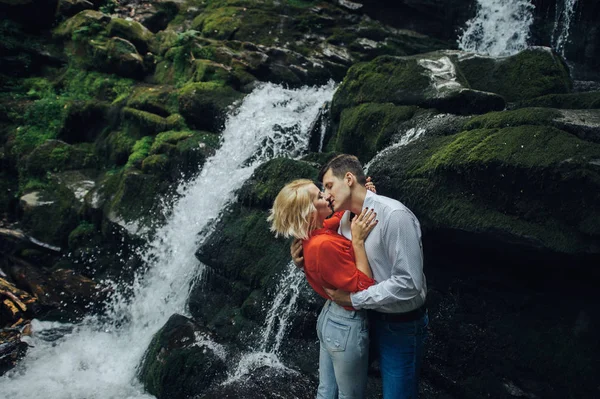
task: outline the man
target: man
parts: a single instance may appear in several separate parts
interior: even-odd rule
[[[426,281],[423,271],[423,261],[420,224],[412,212],[398,201],[369,192],[365,187],[366,179],[360,163],[356,157],[344,154],[334,158],[323,167],[319,176],[334,211],[346,210],[340,225],[339,233],[350,239],[351,212],[360,215],[362,208],[374,208],[379,224],[370,234],[365,243],[367,256],[377,284],[363,291],[351,294],[340,290],[327,290],[333,301],[342,306],[352,306],[357,309],[370,309],[370,324],[371,340],[378,350],[383,384],[384,399],[418,398],[418,380],[427,332],[428,317],[425,306],[426,291]],[[291,252],[295,262],[301,261],[301,254],[296,244],[292,244]]]

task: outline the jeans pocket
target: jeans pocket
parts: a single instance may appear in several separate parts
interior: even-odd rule
[[[350,333],[351,327],[332,320],[327,318],[323,331],[323,343],[328,351],[337,352],[345,351]]]

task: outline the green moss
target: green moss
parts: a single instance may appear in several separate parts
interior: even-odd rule
[[[167,131],[169,132],[164,132],[157,135],[154,141],[151,146],[150,153],[156,153],[159,148],[165,143],[172,144],[176,144],[180,141],[193,137],[194,132],[190,131]]]
[[[416,212],[426,228],[455,229],[488,234],[514,244],[515,239],[522,245],[567,253],[588,252],[595,233],[587,219],[597,211],[600,177],[589,162],[600,158],[600,145],[586,142],[553,127],[525,125],[500,129],[478,129],[444,137],[427,137],[385,155],[370,171],[374,176],[385,176],[380,188],[386,194],[399,199]]]
[[[424,173],[429,170],[450,165],[468,164],[473,162],[484,163],[507,163],[527,168],[544,167],[551,165],[556,165],[568,159],[583,159],[597,155],[600,145],[585,142],[555,128],[544,126],[535,126],[526,125],[518,127],[499,129],[481,129],[468,131],[452,136],[453,140],[432,155],[428,161],[415,173]]]
[[[297,161],[285,158],[277,158],[258,167],[253,176],[246,183],[240,191],[239,197],[241,203],[247,206],[259,207],[265,209],[271,208],[275,198],[283,186],[293,180],[300,178],[316,179],[318,171],[313,164],[307,162]]]
[[[141,162],[148,156],[153,142],[153,137],[149,136],[145,136],[139,140],[135,143],[130,154],[127,162],[126,167],[134,167],[141,166]]]
[[[127,106],[133,108],[149,112],[163,116],[174,113],[178,111],[177,97],[172,87],[154,86],[143,85],[135,88],[127,100]]]
[[[97,229],[95,225],[87,221],[83,221],[69,234],[68,239],[68,244],[70,249],[78,248],[87,243],[98,233]]]
[[[128,107],[122,108],[122,115],[123,119],[128,126],[142,134],[153,134],[173,128],[167,119],[153,113],[135,109]]]
[[[519,102],[516,106],[523,107],[542,107],[566,109],[596,109],[600,108],[600,91],[593,92],[574,93],[564,94],[551,94]]]
[[[473,57],[458,61],[459,73],[465,77],[470,87],[477,90],[488,91],[502,95],[508,101],[517,101],[526,100],[549,94],[567,93],[571,88],[572,84],[566,67],[557,55],[544,49],[528,49],[510,57],[499,59],[484,57]]]
[[[397,106],[390,104],[365,103],[353,108],[347,108],[342,111],[338,132],[333,145],[333,150],[343,153],[350,153],[358,156],[362,162],[366,162],[387,145],[391,136],[396,130],[399,123],[411,119],[418,108],[413,106]]]
[[[233,34],[241,25],[241,19],[245,11],[242,7],[222,7],[219,8],[208,10],[202,13],[195,18],[192,23],[192,28],[202,32],[203,36],[221,40],[227,40],[232,38]]]
[[[141,170],[145,173],[151,174],[159,176],[165,176],[169,171],[169,165],[170,161],[168,156],[164,154],[154,154],[146,157],[142,162],[141,166]]]
[[[127,162],[130,155],[136,142],[136,138],[132,136],[127,129],[110,132],[106,140],[106,156],[109,162],[110,163],[116,165],[123,165]]]
[[[495,128],[514,127],[524,125],[550,125],[553,120],[562,116],[559,112],[554,110],[541,108],[526,108],[510,111],[492,112],[479,116],[471,118],[464,126],[465,130],[470,130],[482,128]]]
[[[398,105],[409,105],[416,104],[424,99],[424,92],[430,87],[430,79],[424,72],[423,68],[417,63],[416,59],[399,58],[384,56],[367,63],[355,64],[348,72],[344,80],[336,92],[332,102],[332,112],[334,120],[338,120],[342,110],[359,104],[372,102],[377,103],[386,103],[391,102]]]
[[[130,21],[119,18],[112,18],[106,28],[109,36],[118,36],[134,44],[138,51],[143,54],[148,51],[154,35],[143,25],[136,21]]]
[[[95,98],[101,100],[116,102],[126,97],[133,91],[134,85],[134,80],[120,77],[115,75],[85,70],[72,67],[66,70],[60,79],[60,83],[62,87],[62,95],[71,98],[85,100]]]
[[[65,98],[58,96],[54,98],[45,98],[34,102],[26,111],[23,119],[28,125],[17,127],[12,153],[18,158],[29,153],[36,147],[45,142],[46,140],[56,138],[59,132],[63,128],[69,102]]]

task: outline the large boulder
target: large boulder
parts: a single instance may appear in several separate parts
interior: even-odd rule
[[[145,354],[139,369],[139,378],[148,392],[160,399],[173,398],[188,398],[197,397],[205,391],[212,385],[223,381],[225,377],[226,365],[225,366],[226,355],[224,347],[214,341],[214,335],[204,328],[197,325],[191,320],[183,316],[174,314],[169,319],[165,325],[155,334]]]
[[[598,198],[600,146],[543,123],[544,118],[552,119],[552,112],[535,114],[535,109],[528,113],[498,113],[474,118],[465,125],[466,130],[453,135],[441,137],[425,137],[405,146],[399,146],[383,153],[371,164],[370,173],[374,175],[381,192],[405,202],[419,217],[427,231],[450,231],[464,246],[475,237],[482,246],[494,249],[507,248],[581,256],[600,254],[600,240]]]

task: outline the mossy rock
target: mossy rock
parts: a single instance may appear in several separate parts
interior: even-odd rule
[[[207,159],[214,154],[219,145],[220,141],[219,136],[208,132],[183,130],[185,131],[170,131],[161,133],[157,135],[149,151],[150,155],[161,154],[169,157],[169,167],[167,175],[171,181],[178,181],[181,177],[188,178],[199,171],[202,167]]]
[[[124,77],[137,78],[144,75],[145,68],[143,58],[138,52],[135,46],[130,42],[124,39],[117,37],[112,37],[106,44],[102,43],[98,43],[95,47],[96,54],[94,61],[101,63],[95,67],[102,71],[111,72]]]
[[[192,23],[192,28],[202,32],[203,36],[221,40],[228,40],[233,39],[234,32],[238,29],[241,24],[241,19],[246,10],[241,7],[220,7],[206,10],[195,18]]]
[[[44,176],[49,172],[54,172],[77,169],[93,168],[97,166],[97,160],[93,152],[93,147],[88,144],[83,144],[71,145],[59,140],[48,140],[29,154],[25,163],[24,172],[30,176]]]
[[[243,95],[229,87],[210,82],[212,83],[192,83],[188,84],[179,90],[179,105],[180,113],[185,119],[188,125],[194,129],[218,132],[222,129],[229,107],[236,101],[241,99]]]
[[[80,205],[71,191],[67,188],[55,183],[48,185],[46,189],[29,192],[22,196],[20,201],[21,215],[20,219],[22,227],[27,234],[42,242],[62,248],[67,246],[69,233],[78,225],[78,212]]]
[[[284,185],[296,179],[305,178],[316,180],[318,173],[317,165],[313,163],[293,160],[286,158],[276,158],[258,167],[251,178],[247,180],[241,189],[239,195],[239,201],[245,205],[251,207],[255,207],[266,210],[270,209],[277,195]]]
[[[88,221],[83,221],[74,229],[69,233],[68,240],[68,247],[72,250],[84,246],[92,246],[96,244],[100,244],[101,238],[99,231],[96,226]]]
[[[123,121],[130,126],[128,127],[138,132],[138,134],[149,135],[154,135],[160,132],[170,130],[176,127],[177,121],[169,121],[168,119],[153,113],[128,107],[124,107],[121,112]]]
[[[521,101],[515,104],[515,107],[540,107],[566,109],[600,109],[600,91],[594,91],[592,92],[573,93],[563,94],[550,94],[526,100]]]
[[[109,36],[116,36],[124,39],[134,44],[139,53],[144,54],[149,51],[154,51],[151,48],[153,42],[154,36],[150,30],[143,25],[136,21],[125,20],[120,18],[111,18],[111,19],[106,28]]]
[[[353,154],[359,157],[362,162],[366,162],[387,145],[391,137],[395,132],[398,125],[403,122],[412,118],[418,107],[410,106],[397,106],[393,104],[366,103],[352,108],[347,108],[342,111],[337,135],[332,139],[331,148],[337,152]]]
[[[153,175],[163,177],[167,176],[170,168],[170,162],[169,157],[164,154],[155,154],[147,157],[143,160],[141,165],[141,169],[144,173]]]
[[[172,87],[166,86],[159,86],[143,85],[135,88],[127,100],[127,105],[128,107],[156,114],[162,117],[168,117],[169,115],[178,111],[178,106],[176,92]]]
[[[93,143],[104,130],[106,126],[106,122],[111,111],[110,104],[103,102],[92,100],[94,101],[77,101],[72,103],[68,108],[64,121],[64,125],[58,134],[58,138],[70,144],[85,143]]]
[[[135,82],[134,80],[110,74],[94,71],[90,71],[69,66],[59,78],[57,83],[67,96],[78,99],[87,101],[94,99],[103,102],[117,103],[129,96],[133,89]]]
[[[61,39],[70,38],[75,34],[84,35],[90,34],[91,35],[96,34],[103,30],[105,25],[111,21],[111,17],[98,11],[92,10],[84,10],[63,22],[53,31],[54,35]]]
[[[168,183],[164,181],[157,176],[145,174],[134,168],[129,168],[118,175],[118,185],[113,189],[112,200],[106,205],[105,214],[108,215],[109,219],[119,224],[126,223],[136,223],[137,226],[149,225],[159,220],[157,198],[168,190]]]
[[[599,253],[600,249],[598,231],[589,228],[592,224],[588,219],[597,218],[600,178],[597,163],[600,158],[600,145],[583,141],[567,133],[549,126],[522,125],[515,127],[471,130],[447,137],[427,137],[407,146],[391,150],[371,165],[370,172],[378,183],[378,189],[381,193],[401,200],[418,215],[426,229],[469,232],[490,243],[502,243],[541,251],[574,254]]]
[[[511,111],[493,112],[479,116],[474,117],[467,121],[464,126],[465,130],[470,130],[484,128],[488,129],[495,128],[515,127],[525,125],[533,125],[546,126],[551,125],[555,119],[561,117],[561,113],[557,110],[542,108],[525,108]]]
[[[225,362],[215,350],[216,345],[211,347],[204,343],[196,344],[197,336],[210,340],[214,339],[212,334],[207,330],[195,325],[193,321],[183,316],[175,314],[169,318],[167,322],[154,336],[145,354],[139,369],[139,378],[148,392],[160,399],[173,398],[195,397],[204,391],[213,384],[225,379],[226,367]]]
[[[126,164],[137,140],[127,129],[121,129],[109,133],[106,138],[102,143],[97,145],[99,152],[105,157],[109,164],[121,166]]]
[[[332,103],[332,118],[337,122],[343,109],[366,103],[392,103],[396,105],[414,105],[457,114],[476,114],[503,109],[505,105],[504,100],[496,94],[482,91],[472,90],[466,83],[462,76],[456,73],[452,56],[455,52],[445,51],[403,57],[381,56],[368,63],[362,63],[352,66],[334,96]]]
[[[572,87],[572,83],[567,66],[559,56],[547,48],[531,48],[512,56],[501,58],[496,58],[481,56],[458,57],[456,64],[460,72],[464,77],[472,89],[492,92],[500,95],[510,102],[527,100],[546,95],[568,93]]]

